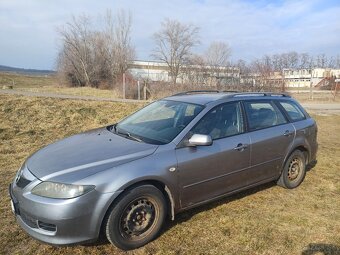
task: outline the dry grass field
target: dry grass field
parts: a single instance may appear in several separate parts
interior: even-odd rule
[[[14,90],[43,93],[49,93],[65,95],[86,96],[113,99],[122,98],[122,88],[116,88],[115,90],[105,89],[100,89],[88,87],[69,87],[60,85],[56,76],[50,75],[43,76],[33,75],[27,75],[11,73],[0,72],[0,89],[4,86],[13,85]],[[300,88],[298,89],[293,89],[291,95],[301,102],[318,103],[340,103],[340,97],[339,92],[335,100],[330,91],[321,91],[315,90],[313,94],[313,100],[310,100],[309,88]],[[157,92],[155,94],[151,94],[151,100],[163,97],[180,92],[180,91],[193,90],[193,88],[187,88],[180,84],[177,85],[177,89],[172,92],[167,85],[163,84],[165,88],[161,84],[157,84],[152,90]],[[130,86],[130,90],[127,93],[127,98],[132,98],[132,90]],[[205,87],[200,89],[210,89]],[[163,88],[161,92],[159,87]],[[138,94],[135,93],[135,99]],[[217,89],[212,87],[211,89]],[[142,93],[141,91],[141,96],[143,97]]]
[[[301,92],[301,91],[297,93],[298,92],[290,93],[290,94],[299,101],[301,102],[318,103],[339,103],[340,101],[340,94],[338,91],[336,96],[335,98],[331,91],[321,91],[315,90],[313,93],[313,99],[311,100],[310,98],[311,96],[309,92],[305,93]]]
[[[0,72],[0,87],[5,86],[13,86],[14,89],[36,88],[40,88],[48,85],[49,86],[57,86],[58,82],[55,76],[51,75],[27,75],[19,74],[8,72]]]
[[[21,74],[0,72],[0,90],[2,86],[13,86],[14,90],[34,92],[45,93],[51,93],[67,95],[88,96],[92,96],[100,98],[118,98],[121,96],[115,91],[102,89],[98,89],[89,87],[68,87],[60,85],[56,76],[50,75],[43,76],[37,75],[25,75]]]
[[[306,255],[317,254],[340,254],[340,115],[314,115],[319,127],[319,143],[318,164],[308,172],[305,180],[301,186],[294,190],[286,190],[271,183],[177,215],[175,222],[167,222],[165,230],[158,239],[142,248],[125,253],[103,241],[91,245],[67,247],[53,247],[34,240],[18,227],[11,211],[7,189],[21,163],[32,153],[43,146],[56,140],[82,131],[112,123],[142,106],[137,104],[80,101],[0,95],[0,224],[0,254],[140,254],[302,254]]]
[[[89,96],[101,98],[107,98],[112,99],[121,98],[121,95],[116,91],[100,89],[88,87],[72,87],[52,86],[42,86],[44,87],[21,88],[17,90],[19,90],[32,92],[45,93],[49,93],[67,95],[85,96]]]

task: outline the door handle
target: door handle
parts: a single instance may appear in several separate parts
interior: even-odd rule
[[[286,130],[283,135],[285,136],[289,136],[293,134],[293,132],[292,131]]]
[[[234,146],[234,150],[243,151],[249,146],[246,144],[239,143],[235,148]]]

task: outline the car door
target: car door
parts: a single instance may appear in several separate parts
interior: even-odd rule
[[[294,126],[296,131],[295,142],[296,143],[304,144],[308,149],[309,153],[310,152],[308,160],[309,161],[315,160],[317,150],[318,146],[317,141],[317,129],[316,122],[311,118],[307,118],[305,113],[304,112],[299,105],[292,101],[284,100],[286,101],[280,100],[278,103],[283,109],[286,113],[289,119]]]
[[[278,178],[281,170],[283,161],[287,153],[292,146],[295,134],[295,128],[287,119],[273,101],[269,100],[251,100],[243,102],[247,118],[249,134],[251,141],[251,170],[249,174],[249,180],[248,184],[252,184]]]
[[[245,133],[244,124],[240,102],[230,102],[218,106],[209,111],[194,127],[189,133],[185,139],[187,139],[193,134],[201,134],[210,135],[214,141],[211,146],[198,146],[194,147],[180,146],[176,150],[176,154],[178,162],[179,184],[181,193],[180,198],[182,208],[189,207],[195,204],[208,200],[244,186],[246,182],[246,177],[250,164],[250,140],[249,135]]]

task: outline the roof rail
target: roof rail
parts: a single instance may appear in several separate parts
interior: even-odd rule
[[[290,98],[291,96],[285,93],[268,92],[244,92],[242,93],[236,93],[229,96],[232,97],[236,97],[253,96],[271,96],[284,97],[288,97]]]
[[[175,96],[186,95],[193,94],[198,93],[196,94],[203,93],[220,93],[220,91],[218,90],[194,90],[190,91],[187,91],[179,93],[173,95],[171,96]]]
[[[191,94],[208,93],[240,93],[239,91],[225,90],[191,90],[193,91],[188,91],[182,92],[172,95],[173,96],[187,95]]]
[[[244,92],[228,90],[193,90],[191,91],[187,91],[179,93],[172,95],[173,96],[178,96],[194,94],[207,93],[232,93],[230,94],[226,94],[225,98],[226,97],[236,97],[255,96],[268,96],[287,97],[291,97],[290,95],[286,93],[266,92]]]

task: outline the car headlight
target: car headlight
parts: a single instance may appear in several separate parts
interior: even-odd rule
[[[50,198],[54,198],[65,199],[77,197],[82,195],[94,189],[94,186],[90,185],[76,185],[59,183],[49,182],[42,182],[33,188],[31,193],[36,195]]]

